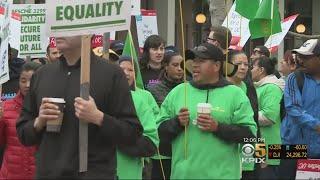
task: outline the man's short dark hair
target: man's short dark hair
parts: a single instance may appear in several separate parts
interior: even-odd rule
[[[46,51],[46,52],[49,56],[50,50],[50,45],[48,45]]]
[[[265,57],[270,57],[270,52],[268,48],[264,46],[256,46],[255,50],[256,48],[260,50],[259,51],[261,54],[267,56]]]

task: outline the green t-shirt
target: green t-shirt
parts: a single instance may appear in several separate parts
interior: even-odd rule
[[[159,144],[159,140],[156,123],[156,114],[154,113],[159,113],[159,109],[157,104],[152,95],[148,91],[137,88],[135,91],[131,91],[131,93],[135,108],[139,119],[144,129],[143,136],[149,138],[157,147]],[[143,158],[139,157],[131,157],[117,150],[117,172],[119,179],[142,179]]]
[[[263,114],[264,116],[274,122],[274,124],[270,126],[262,126],[260,127],[261,133],[261,137],[265,139],[265,143],[267,148],[269,144],[281,144],[280,129],[280,122],[281,124],[280,115],[280,103],[283,93],[281,89],[277,86],[277,85],[269,83],[271,84],[266,84],[256,88],[258,99],[259,109],[259,113]],[[272,165],[278,165],[280,164],[280,160],[276,160],[270,159],[270,161],[267,157],[267,164]]]
[[[246,85],[242,80],[240,86],[237,87],[240,87],[246,95],[247,92],[247,86]]]
[[[233,85],[229,85],[224,87],[208,90],[201,90],[194,87],[188,83],[184,83],[179,85],[170,92],[162,104],[160,116],[158,123],[159,124],[176,116],[181,108],[185,106],[185,85],[187,94],[187,105],[190,115],[190,122],[187,131],[187,157],[185,160],[185,133],[183,132],[174,139],[172,143],[172,158],[171,179],[240,179],[240,171],[241,173],[240,163],[239,144],[227,142],[219,138],[212,133],[200,130],[197,126],[192,124],[197,115],[197,103],[205,103],[207,98],[212,107],[212,111],[211,116],[220,123],[235,124],[249,127],[252,132],[256,135],[256,124],[253,119],[253,112],[247,97],[240,88]]]

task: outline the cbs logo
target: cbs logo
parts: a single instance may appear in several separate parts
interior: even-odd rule
[[[244,144],[242,147],[241,152],[242,150],[242,155],[245,157],[252,157],[254,155],[255,157],[262,158],[266,156],[266,145],[264,144],[254,144],[256,145],[248,144]]]

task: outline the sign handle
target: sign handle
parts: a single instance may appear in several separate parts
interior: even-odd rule
[[[90,80],[90,65],[91,43],[91,35],[84,35],[85,36],[82,36],[81,63],[81,68],[80,89],[80,97],[86,100],[89,100]],[[88,123],[80,119],[79,124],[79,172],[85,172],[87,171],[88,161]]]
[[[110,32],[107,32],[103,34],[103,58],[107,59],[109,62],[109,56],[110,40]]]

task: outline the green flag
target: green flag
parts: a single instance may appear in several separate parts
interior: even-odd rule
[[[259,7],[260,1],[261,0],[236,0],[236,6],[235,11],[239,13],[242,16],[250,20],[254,18]]]
[[[134,46],[132,38],[130,31],[129,31],[127,35],[123,51],[122,55],[131,56],[133,59],[134,63],[135,75],[136,75],[135,79],[136,87],[141,88],[139,89],[144,89],[143,81],[142,78],[139,66],[137,54],[135,49]]]
[[[278,2],[275,0],[262,0],[262,2],[259,7],[255,17],[249,22],[249,27],[252,39],[263,37],[267,37],[273,34],[274,34],[278,33],[282,31],[281,27],[281,23],[278,5]]]

